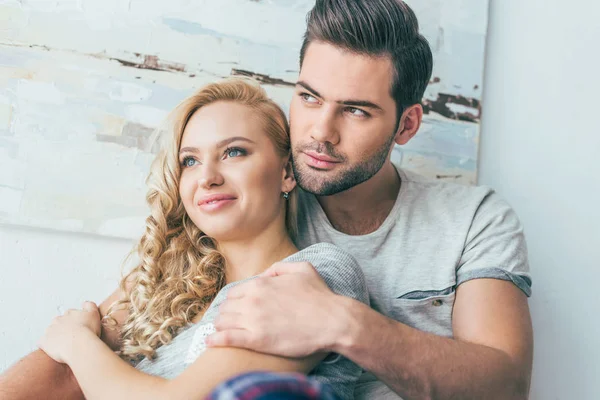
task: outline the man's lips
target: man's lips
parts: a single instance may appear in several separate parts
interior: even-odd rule
[[[339,163],[340,161],[334,158],[324,154],[312,151],[306,151],[305,154],[314,159],[318,161],[330,163]]]
[[[310,166],[316,169],[323,170],[330,170],[336,167],[341,161],[326,155],[319,153],[311,151],[306,151],[308,152],[304,152],[307,158],[306,163]]]

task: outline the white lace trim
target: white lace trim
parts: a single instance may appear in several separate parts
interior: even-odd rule
[[[196,330],[193,337],[185,359],[185,364],[192,364],[197,359],[199,355],[203,353],[206,349],[205,338],[216,331],[214,326],[211,322],[198,326]]]

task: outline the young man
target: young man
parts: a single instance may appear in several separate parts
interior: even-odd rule
[[[332,352],[351,359],[366,370],[354,394],[360,399],[525,399],[528,393],[532,358],[532,331],[527,302],[531,283],[522,228],[512,209],[491,190],[427,181],[391,165],[390,154],[393,144],[406,144],[418,131],[422,117],[421,99],[432,72],[431,48],[418,32],[418,21],[408,6],[399,0],[318,0],[309,16],[307,32],[301,55],[301,70],[290,112],[295,175],[302,191],[298,243],[301,248],[319,241],[333,242],[353,254],[366,273],[373,309],[330,292],[310,265],[300,264],[274,265],[266,276],[232,290],[216,324],[218,333],[211,337],[211,345],[240,347],[292,357],[302,357],[315,352]],[[39,351],[25,358],[0,379],[0,397],[15,398],[81,398],[81,393],[68,368],[56,363]],[[114,299],[104,301],[102,311]]]
[[[491,189],[428,181],[395,167],[389,160],[393,143],[404,145],[417,133],[423,114],[420,102],[431,75],[432,55],[426,40],[419,34],[417,19],[408,6],[399,0],[321,0],[311,11],[301,57],[301,70],[290,112],[290,120],[295,178],[302,189],[298,241],[301,247],[322,241],[334,243],[354,255],[364,271],[370,291],[372,309],[350,299],[335,296],[322,282],[310,265],[274,265],[263,279],[242,285],[230,292],[216,325],[218,332],[210,340],[210,345],[239,347],[298,358],[316,352],[335,352],[354,361],[366,370],[354,394],[359,399],[524,399],[528,396],[532,359],[532,330],[527,301],[531,284],[522,227],[511,208]]]

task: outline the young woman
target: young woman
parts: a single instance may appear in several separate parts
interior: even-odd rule
[[[213,323],[229,289],[242,281],[255,278],[278,261],[309,261],[334,292],[368,302],[366,286],[361,270],[352,257],[331,244],[318,244],[299,251],[294,244],[296,198],[295,183],[290,164],[290,140],[285,115],[259,86],[238,79],[209,85],[181,103],[171,115],[172,128],[166,144],[153,165],[148,181],[150,188],[147,198],[151,213],[146,222],[146,230],[136,248],[139,262],[123,279],[118,290],[110,297],[113,303],[104,319],[103,329],[99,312],[93,303],[86,303],[83,310],[72,310],[55,319],[40,342],[40,348],[55,360],[69,365],[87,399],[123,398],[132,399],[203,399],[219,383],[238,374],[254,370],[310,373],[318,380],[329,384],[341,399],[351,399],[355,382],[362,370],[344,357],[319,353],[303,359],[283,358],[235,348],[205,348],[204,338],[214,331]]]

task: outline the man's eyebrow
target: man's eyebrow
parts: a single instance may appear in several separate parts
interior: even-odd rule
[[[220,141],[216,144],[215,148],[220,148],[228,145],[234,142],[238,141],[242,141],[250,143],[255,144],[255,142],[248,138],[240,136],[234,136],[236,137],[231,137]],[[198,153],[198,148],[194,147],[182,147],[179,152],[180,154],[185,153]]]
[[[370,101],[362,100],[348,99],[350,100],[337,101],[338,104],[344,105],[352,107],[361,107],[370,108],[378,111],[383,112],[383,108],[380,106]],[[296,84],[304,88],[318,97],[323,98],[319,93],[319,92],[314,89],[307,83],[303,81],[298,81]]]
[[[298,81],[296,84],[302,87],[316,95],[317,97],[321,97],[322,99],[322,96],[314,89],[307,83],[303,81]]]
[[[347,100],[343,101],[339,101],[336,103],[340,104],[353,107],[359,107],[370,108],[378,111],[383,112],[383,109],[378,105],[374,103],[369,101],[359,100]]]

